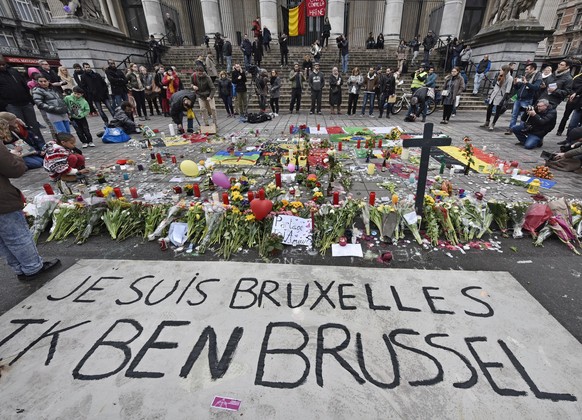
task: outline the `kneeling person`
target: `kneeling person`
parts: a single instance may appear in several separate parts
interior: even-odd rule
[[[141,126],[135,123],[133,115],[135,109],[132,104],[128,101],[123,101],[117,109],[116,107],[114,119],[109,122],[108,126],[111,127],[121,128],[126,134],[135,134],[141,132]]]
[[[178,131],[182,133],[184,132],[182,121],[185,113],[187,118],[187,126],[188,132],[193,132],[193,123],[195,116],[193,109],[196,96],[194,92],[186,90],[182,90],[173,94],[170,101],[170,115],[174,123],[177,124]]]
[[[522,145],[527,149],[531,149],[542,146],[544,137],[556,126],[557,114],[555,110],[546,99],[542,99],[537,102],[536,107],[529,107],[521,116],[522,123],[511,128],[512,131]]]

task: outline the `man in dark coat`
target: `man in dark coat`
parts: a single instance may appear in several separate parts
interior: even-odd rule
[[[279,38],[280,51],[281,57],[281,67],[283,67],[283,65],[287,66],[288,64],[288,55],[289,51],[288,46],[288,39],[287,34],[284,33],[283,32]]]
[[[114,107],[120,106],[121,102],[128,100],[127,89],[128,80],[122,70],[117,68],[114,60],[110,59],[108,61],[108,66],[105,72],[106,75],[111,87],[112,96],[113,96]]]
[[[194,105],[196,98],[196,94],[189,90],[182,90],[173,94],[170,100],[170,115],[173,121],[177,125],[179,132],[184,132],[182,122],[185,113],[188,114],[190,110],[193,110]],[[187,121],[188,132],[193,132],[193,118],[188,118]]]
[[[41,133],[39,124],[37,120],[30,91],[23,76],[17,71],[7,66],[4,57],[0,55],[0,111],[6,111],[16,115],[20,119],[25,122],[40,139],[44,140]]]
[[[47,61],[43,60],[39,60],[40,69],[39,70],[42,75],[47,78],[52,89],[57,92],[62,96],[63,94],[62,86],[66,84],[66,82],[61,80],[61,79],[55,71],[51,69],[50,65]]]
[[[109,97],[107,84],[101,75],[93,71],[89,63],[83,63],[83,74],[81,77],[82,87],[85,92],[89,92],[95,108],[106,125],[108,122],[108,118],[102,108],[102,104],[104,104],[114,118],[115,112],[111,104]]]
[[[424,55],[423,62],[428,66],[430,62],[430,52],[435,46],[437,41],[435,36],[432,30],[429,30],[427,35],[424,39],[422,44],[424,48]]]
[[[217,64],[222,65],[224,65],[224,54],[223,56],[224,41],[221,36],[221,34],[217,32],[215,35],[214,40],[214,47],[216,51],[217,63]]]
[[[252,45],[250,40],[249,39],[247,34],[246,33],[240,47],[243,54],[245,70],[249,71],[248,70],[251,64],[251,59],[253,50],[252,49]]]
[[[552,107],[547,99],[539,99],[535,108],[529,108],[521,117],[522,123],[515,126],[511,129],[519,141],[519,144],[523,145],[525,149],[531,149],[543,146],[543,140],[545,135],[552,131],[556,124],[557,118],[556,109]]]
[[[225,38],[224,44],[223,47],[223,54],[226,59],[226,68],[227,66],[226,72],[230,74],[232,70],[232,44],[229,38]]]

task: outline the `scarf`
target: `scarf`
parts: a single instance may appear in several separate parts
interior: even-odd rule
[[[570,71],[569,67],[568,69],[564,70],[561,72],[560,72],[556,70],[555,74],[557,78],[558,77],[561,76],[566,73],[569,73]]]
[[[176,89],[174,85],[175,79],[174,77],[170,82],[168,86],[168,89],[171,94],[175,93]],[[171,75],[172,77],[174,76],[172,75]]]

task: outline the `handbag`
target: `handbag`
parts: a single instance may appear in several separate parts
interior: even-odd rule
[[[157,94],[161,92],[161,89],[157,84],[153,83],[152,86],[152,93],[156,93]]]
[[[390,95],[387,102],[390,103],[395,103],[397,99],[397,96],[395,95]]]
[[[106,127],[102,139],[102,143],[118,143],[127,142],[130,138],[130,136],[124,132],[124,130],[118,127]]]
[[[441,95],[442,97],[446,97],[449,96],[449,90],[447,89],[445,89],[441,91]]]

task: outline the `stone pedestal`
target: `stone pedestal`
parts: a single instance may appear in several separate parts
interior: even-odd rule
[[[481,30],[470,42],[473,52],[472,62],[478,63],[487,53],[492,63],[491,70],[497,70],[503,65],[512,62],[525,62],[528,60],[534,61],[537,48],[539,42],[552,34],[554,30],[547,30],[535,19],[525,19],[521,20],[510,20],[496,23],[488,27]]]
[[[112,59],[119,63],[132,53],[131,61],[140,64],[147,64],[147,59],[144,55],[148,49],[147,42],[129,39],[118,29],[95,21],[79,19],[75,17],[64,17],[62,18],[54,18],[49,24],[43,25],[41,31],[55,41],[61,63],[71,70],[74,63],[80,63],[87,62],[97,71],[103,74],[102,69],[107,66],[107,60]]]

